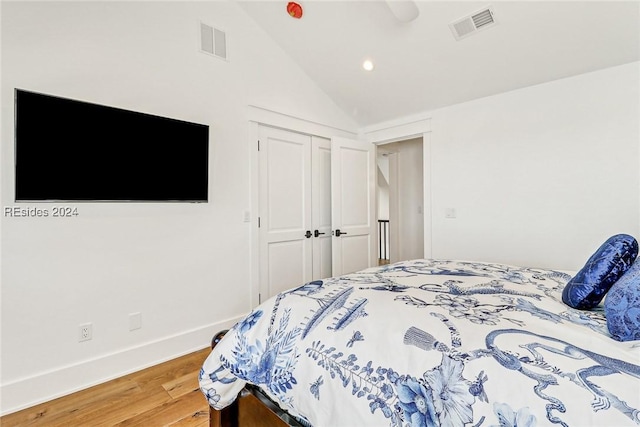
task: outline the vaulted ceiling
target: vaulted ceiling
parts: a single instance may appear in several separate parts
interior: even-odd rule
[[[640,60],[640,1],[501,1],[477,2],[455,1],[416,1],[418,16],[409,22],[401,21],[385,1],[342,1],[300,0],[304,14],[299,20],[286,13],[287,1],[239,1],[241,6],[335,102],[362,127],[409,115],[423,113],[445,106],[587,72]],[[457,41],[448,24],[490,6],[497,24]],[[374,71],[365,71],[361,65],[368,57],[375,63]]]

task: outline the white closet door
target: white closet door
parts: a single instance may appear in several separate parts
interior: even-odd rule
[[[312,168],[313,172],[312,185],[312,216],[314,236],[313,241],[313,280],[331,277],[332,273],[331,196],[331,141],[320,137],[312,137]]]
[[[261,126],[260,131],[259,165],[260,187],[259,205],[260,221],[259,237],[260,243],[260,293],[263,300],[277,293],[313,280],[313,237],[307,237],[307,230],[312,234],[311,183],[311,137],[297,133]]]
[[[375,178],[375,145],[343,138],[332,138],[331,151],[332,160],[331,171],[332,224],[334,231],[332,250],[333,265],[332,272],[334,276],[346,274],[370,267],[375,265],[376,255]]]

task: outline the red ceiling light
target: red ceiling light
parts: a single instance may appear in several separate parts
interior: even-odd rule
[[[290,16],[294,18],[299,19],[301,18],[303,14],[303,10],[301,5],[295,2],[289,2],[287,5],[287,11]]]

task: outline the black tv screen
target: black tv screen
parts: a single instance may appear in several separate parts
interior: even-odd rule
[[[15,96],[15,201],[29,201],[204,202],[208,201],[208,151],[209,127],[205,125],[16,89]]]

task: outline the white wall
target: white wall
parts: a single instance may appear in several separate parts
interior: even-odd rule
[[[637,62],[448,107],[432,113],[431,183],[433,257],[492,261],[542,267],[578,269],[604,240],[614,233],[628,233],[640,239],[639,124],[640,68]],[[456,208],[457,219],[445,219],[446,208]]]
[[[2,2],[2,145],[1,149],[2,207],[14,206],[13,179],[13,89],[19,88],[207,124],[210,128],[210,196],[208,204],[77,204],[79,217],[65,220],[2,217],[1,346],[1,412],[6,413],[206,346],[214,331],[229,324],[250,309],[250,223],[243,223],[243,211],[251,209],[248,105],[255,105],[343,129],[355,130],[355,126],[233,2]],[[199,20],[227,31],[229,63],[198,52]],[[92,321],[94,339],[78,344],[78,324]],[[129,333],[128,314],[141,311],[143,328]]]
[[[399,240],[398,255],[400,260],[406,260],[424,257],[423,200],[423,162],[422,137],[397,143],[398,181],[397,186],[398,196]]]

